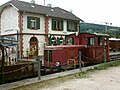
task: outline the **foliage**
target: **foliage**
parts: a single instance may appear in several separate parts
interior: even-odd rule
[[[81,33],[82,32],[95,33],[95,32],[98,33],[102,33],[107,34],[111,37],[118,38],[120,38],[120,27],[107,26],[107,30],[106,29],[105,31],[106,27],[105,25],[96,24],[90,23],[81,23],[80,26]]]

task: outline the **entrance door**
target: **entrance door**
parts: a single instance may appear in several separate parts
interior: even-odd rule
[[[30,40],[30,57],[32,58],[36,58],[38,55],[38,39],[36,37],[32,37]]]

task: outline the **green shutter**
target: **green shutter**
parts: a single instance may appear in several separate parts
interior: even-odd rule
[[[52,30],[54,30],[54,19],[52,19]]]
[[[74,28],[76,32],[77,30],[77,23],[74,23],[74,27],[76,28]]]
[[[30,29],[31,20],[29,16],[27,18],[27,28]]]
[[[52,40],[50,36],[49,39],[49,45],[52,45]]]
[[[37,18],[37,29],[40,29],[40,18]]]
[[[64,29],[64,22],[65,21],[61,20],[62,28],[62,32]]]
[[[57,45],[60,45],[60,39],[61,38],[57,37]]]
[[[67,21],[67,31],[69,31],[69,21]]]

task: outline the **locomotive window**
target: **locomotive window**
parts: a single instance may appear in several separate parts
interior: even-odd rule
[[[73,45],[74,43],[74,38],[68,38],[67,42],[69,46],[70,45]]]
[[[98,39],[98,45],[102,45],[102,37],[99,36]]]
[[[88,37],[88,45],[94,45],[94,37]]]
[[[45,55],[44,60],[51,62],[52,62],[52,51],[50,50],[45,50],[44,55]]]

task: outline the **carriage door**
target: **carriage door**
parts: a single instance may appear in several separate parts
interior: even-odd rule
[[[32,58],[34,58],[38,56],[38,39],[36,37],[32,37],[30,40],[30,54]]]

